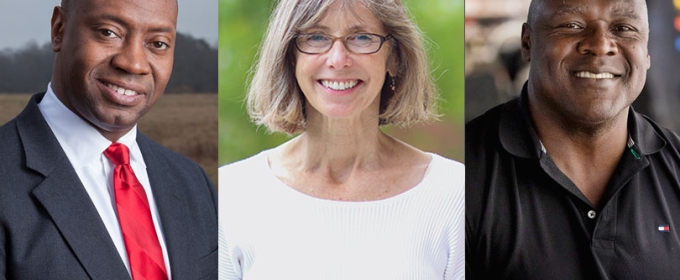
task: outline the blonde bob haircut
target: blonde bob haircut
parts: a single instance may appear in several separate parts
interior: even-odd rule
[[[253,74],[247,94],[247,109],[252,121],[259,125],[265,125],[270,132],[284,132],[290,135],[306,130],[305,98],[298,85],[295,75],[295,47],[292,41],[294,36],[309,28],[320,21],[334,1],[343,1],[342,8],[349,8],[357,4],[362,4],[383,24],[384,30],[394,38],[389,40],[392,49],[388,59],[393,59],[396,65],[396,73],[392,73],[394,82],[387,72],[381,95],[379,121],[380,125],[394,125],[404,127],[436,118],[435,103],[437,98],[436,88],[430,74],[427,56],[421,32],[408,16],[406,9],[400,0],[279,0],[271,16],[264,40],[259,53],[258,61],[252,70]],[[396,88],[395,92],[390,88],[393,81]]]

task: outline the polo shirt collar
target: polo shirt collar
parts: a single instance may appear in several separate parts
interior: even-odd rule
[[[658,152],[667,144],[663,137],[659,134],[659,130],[655,128],[656,124],[647,117],[641,114],[635,112],[631,106],[629,110],[628,127],[630,136],[637,146],[641,154],[648,155]]]
[[[542,145],[534,129],[533,122],[529,114],[527,92],[527,83],[525,83],[519,98],[510,101],[505,104],[502,109],[499,122],[499,136],[501,144],[506,151],[518,157],[527,158],[540,158],[542,151]]]
[[[519,98],[510,101],[503,106],[500,117],[499,124],[499,136],[501,144],[505,150],[517,157],[526,158],[541,158],[543,147],[534,129],[534,126],[528,108],[527,83],[525,83]],[[661,150],[667,144],[656,128],[652,121],[645,116],[635,112],[632,107],[629,108],[628,123],[629,135],[643,156],[655,153]]]

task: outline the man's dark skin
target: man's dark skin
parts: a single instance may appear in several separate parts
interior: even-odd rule
[[[641,0],[592,1],[586,0],[563,1],[559,0],[534,0],[531,4],[528,21],[522,28],[522,57],[532,65],[528,81],[528,96],[529,110],[538,136],[559,169],[572,180],[593,205],[597,206],[626,146],[628,134],[627,122],[629,107],[642,91],[650,64],[650,57],[647,50],[649,29],[646,4]]]
[[[52,50],[56,53],[51,84],[56,95],[65,106],[91,124],[107,139],[114,142],[131,130],[138,121],[155,103],[162,95],[172,72],[173,63],[177,13],[178,9],[176,0],[125,0],[117,1],[95,0],[64,0],[61,7],[55,7],[51,23]],[[131,90],[128,94],[120,94],[115,91],[120,88]]]

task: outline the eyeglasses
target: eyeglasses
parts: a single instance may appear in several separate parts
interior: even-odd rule
[[[328,52],[331,48],[334,42],[339,39],[343,42],[344,46],[351,52],[357,54],[372,54],[378,52],[386,40],[393,38],[392,35],[383,36],[369,33],[356,33],[350,34],[344,37],[335,37],[320,33],[313,33],[309,34],[301,34],[294,36],[293,40],[297,49],[301,52],[307,54],[320,54]]]

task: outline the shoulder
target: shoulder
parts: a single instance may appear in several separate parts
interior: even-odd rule
[[[24,109],[15,117],[6,123],[0,126],[0,141],[3,143],[0,146],[0,158],[7,159],[6,154],[18,154],[22,152],[18,148],[21,141],[19,130],[19,123],[34,123],[40,119],[44,123],[40,123],[34,127],[46,127],[46,124],[37,106],[37,100],[41,99],[44,93],[33,95]],[[46,131],[37,130],[36,134],[46,133]],[[0,164],[5,163],[10,163],[17,164],[13,162],[7,162],[7,160],[3,160]]]
[[[234,199],[253,196],[257,197],[262,195],[262,190],[273,183],[271,177],[271,172],[268,167],[267,160],[268,151],[264,151],[247,158],[223,166],[218,169],[219,182],[218,187],[220,190],[219,195],[221,199],[225,198]]]
[[[223,181],[227,182],[232,181],[237,178],[249,177],[254,176],[258,174],[262,175],[265,172],[267,172],[267,155],[268,151],[263,151],[259,153],[248,158],[237,161],[220,167],[218,171],[220,179],[220,184],[221,186]],[[226,180],[222,180],[223,177]]]
[[[680,161],[680,137],[673,131],[661,125],[645,115],[632,111],[633,113],[636,124],[632,133],[634,138],[644,154],[656,154],[656,151],[660,151],[660,155],[664,157],[668,156],[675,157],[676,161]]]
[[[488,139],[489,137],[497,135],[499,122],[501,117],[501,113],[506,104],[501,104],[489,110],[483,114],[466,123],[465,128],[465,142],[466,156],[468,152],[468,149],[474,146],[478,146],[484,143],[483,139]]]
[[[8,159],[8,156],[12,155],[14,157],[19,155],[20,151],[18,148],[20,143],[19,136],[17,129],[16,121],[14,118],[0,127],[0,138],[2,141],[2,145],[0,145],[0,158],[4,159]],[[4,160],[0,164],[5,163],[12,163]]]
[[[185,156],[166,147],[159,144],[138,131],[137,142],[144,156],[146,162],[148,157],[152,160],[159,160],[167,163],[167,167],[175,169],[183,169],[195,172],[203,170],[198,164]]]
[[[190,159],[157,143],[140,133],[138,133],[137,142],[142,153],[149,177],[151,181],[162,182],[163,188],[170,188],[173,186],[185,195],[194,197],[203,200],[216,202],[216,191],[212,182],[204,170],[196,163]]]
[[[462,163],[446,158],[436,154],[430,153],[432,160],[428,169],[426,176],[423,180],[423,184],[427,184],[427,188],[435,192],[431,197],[436,200],[446,200],[449,208],[451,204],[463,206],[464,202],[465,168],[465,167]]]
[[[4,183],[11,184],[12,180],[24,173],[29,173],[25,168],[27,155],[25,149],[34,148],[44,148],[53,146],[55,139],[40,112],[36,104],[37,100],[41,98],[42,94],[34,94],[31,99],[22,112],[6,123],[0,126],[0,158],[0,175],[3,179],[0,185]],[[40,156],[58,156],[59,151],[52,151],[52,155],[41,154]],[[14,183],[24,183],[15,181]]]
[[[670,145],[676,149],[680,148],[680,136],[675,132],[670,129],[665,127],[653,120],[647,116],[642,114],[638,114],[641,118],[649,123],[653,127],[657,134],[658,134]]]
[[[461,163],[451,159],[446,158],[437,154],[431,153],[430,154],[432,157],[431,165],[429,170],[430,174],[428,175],[438,178],[443,178],[450,179],[454,182],[464,182],[465,176],[465,166]]]

